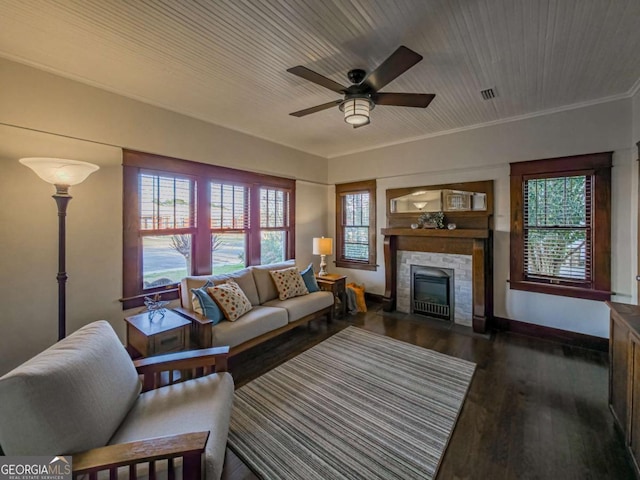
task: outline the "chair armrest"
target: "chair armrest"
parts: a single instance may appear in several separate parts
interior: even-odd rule
[[[216,365],[216,371],[227,371],[218,369],[223,363],[226,367],[226,359],[228,358],[229,346],[215,347],[205,349],[191,350],[139,359],[133,361],[134,365],[139,373],[166,371],[172,369],[176,370],[202,367],[212,365]]]
[[[227,363],[229,351],[229,346],[192,350],[140,359],[133,362],[137,372],[143,376],[143,392],[165,385],[174,383],[174,371],[182,371],[181,380],[202,376],[210,373],[227,371]],[[168,382],[163,382],[161,372],[168,372]]]
[[[173,308],[173,311],[186,318],[190,320],[198,323],[204,325],[213,323],[213,321],[206,317],[195,312],[182,307]]]
[[[135,464],[152,462],[157,460],[184,457],[183,467],[186,475],[187,468],[200,468],[200,457],[205,448],[210,432],[204,431],[149,439],[121,444],[106,446],[90,450],[73,455],[73,472],[74,478],[82,474],[90,474],[104,470],[109,470],[129,466],[135,468]],[[200,476],[188,477],[183,478],[200,478]],[[152,463],[149,468],[154,468]]]

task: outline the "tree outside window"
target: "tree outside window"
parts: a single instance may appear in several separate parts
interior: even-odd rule
[[[611,171],[612,153],[584,155],[515,163],[511,163],[511,269],[510,288],[559,295],[601,300],[610,299],[610,245]]]

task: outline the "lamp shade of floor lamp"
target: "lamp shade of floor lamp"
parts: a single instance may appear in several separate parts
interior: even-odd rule
[[[57,192],[52,196],[56,202],[58,210],[59,229],[58,242],[58,272],[57,276],[58,286],[58,341],[66,337],[66,282],[67,278],[66,267],[66,211],[68,203],[72,198],[69,194],[69,187],[81,183],[92,173],[99,169],[95,164],[74,160],[53,158],[33,157],[19,159],[20,163],[30,168],[43,180],[55,186]]]
[[[313,255],[321,255],[320,270],[319,275],[324,276],[328,274],[326,270],[326,255],[331,255],[333,251],[333,242],[332,238],[327,238],[323,237],[317,238],[313,238]]]

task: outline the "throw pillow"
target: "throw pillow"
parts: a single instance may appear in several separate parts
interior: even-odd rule
[[[350,283],[345,285],[352,290],[355,294],[357,308],[358,312],[367,312],[367,308],[364,295],[365,291],[364,285],[359,285],[355,283]]]
[[[272,277],[278,291],[280,300],[286,300],[286,299],[309,294],[309,292],[299,271],[296,267],[292,267],[281,270],[276,270],[270,271],[271,277]]]
[[[313,264],[309,264],[307,268],[300,272],[306,287],[309,293],[320,291],[315,275],[313,268]]]
[[[208,292],[222,311],[226,319],[233,322],[252,309],[251,303],[243,291],[235,281],[230,280],[225,283],[212,287],[208,287]]]
[[[211,281],[207,281],[207,283],[198,289],[191,289],[192,295],[192,306],[194,311],[212,321],[212,325],[216,325],[218,323],[224,318],[220,309],[209,294],[207,288],[215,286]]]

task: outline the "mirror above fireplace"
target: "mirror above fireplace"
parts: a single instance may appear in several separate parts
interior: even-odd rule
[[[458,228],[491,228],[491,220],[493,212],[493,181],[483,181],[400,188],[387,190],[387,227],[392,228],[396,227],[407,228],[418,222],[418,217],[424,213],[443,212],[445,217],[445,226],[449,223],[455,223]]]
[[[418,213],[423,212],[482,211],[486,211],[487,207],[487,194],[483,192],[476,192],[446,189],[434,190],[426,190],[418,189],[417,191],[391,199],[390,200],[389,208],[391,213]]]

